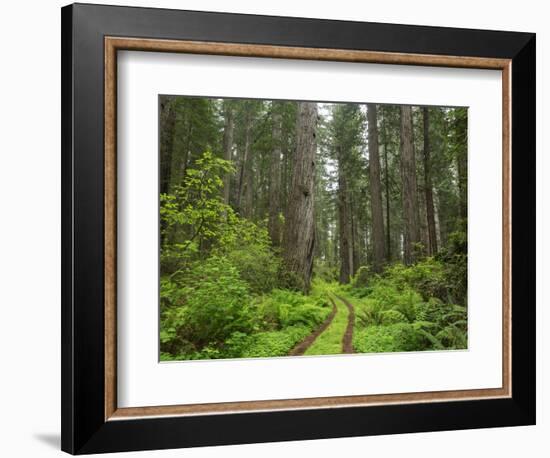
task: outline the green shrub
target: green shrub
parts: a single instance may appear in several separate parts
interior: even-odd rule
[[[354,306],[355,304],[356,310],[356,325],[364,327],[372,325],[382,325],[382,312],[386,310],[383,302],[378,300],[372,299],[365,299],[361,301],[355,301]]]
[[[371,269],[367,266],[361,266],[357,271],[355,275],[352,280],[352,284],[353,288],[363,288],[367,287],[372,276]]]
[[[283,327],[298,325],[304,325],[311,328],[320,323],[326,318],[330,311],[328,308],[321,308],[317,305],[309,303],[290,309],[286,318],[282,323]]]
[[[447,300],[448,286],[443,263],[432,258],[427,258],[411,266],[407,266],[398,263],[388,267],[384,273],[384,278],[390,283],[399,288],[403,288],[408,287],[418,292],[425,301],[434,297],[443,300]]]
[[[400,312],[407,320],[413,322],[416,318],[416,305],[422,302],[422,297],[414,290],[406,285],[400,287],[390,280],[386,279],[378,279],[371,287],[366,297],[373,308],[375,303],[377,311],[386,310],[394,310]]]
[[[165,308],[180,305],[183,303],[183,291],[173,276],[164,275],[160,279],[160,300],[161,310],[164,310]]]
[[[355,297],[354,303],[356,307],[356,330],[354,338],[354,345],[357,352],[412,351],[450,349],[462,349],[467,347],[467,307],[453,304],[448,269],[452,268],[447,266],[442,261],[429,258],[411,266],[399,264],[388,267],[382,275],[372,278],[369,285],[358,288],[350,288],[346,290]]]
[[[180,280],[182,285],[178,293],[181,302],[174,306],[165,307],[161,315],[161,351],[173,354],[188,353],[194,350],[201,351],[207,347],[213,349],[217,348],[235,331],[250,332],[252,323],[249,305],[250,300],[248,285],[241,280],[236,269],[226,258],[214,256],[202,262],[197,262],[189,270],[182,274]]]
[[[467,349],[467,333],[465,327],[461,326],[466,322],[457,322],[446,326],[436,334],[436,338],[440,341],[445,348],[454,349]]]
[[[406,322],[407,320],[406,316],[402,313],[400,311],[391,309],[392,310],[384,310],[380,312],[380,320],[381,324],[393,324],[402,322]]]
[[[467,306],[467,236],[466,232],[457,231],[450,234],[447,247],[438,254],[438,258],[444,266],[444,273],[448,290],[448,294],[447,301],[453,303]]]
[[[381,326],[369,326],[354,333],[353,344],[356,351],[362,353],[393,352],[420,351],[432,348],[432,342],[421,332],[419,332],[419,327],[409,323],[396,323],[391,325]]]
[[[161,271],[163,275],[189,270],[194,262],[203,260],[211,256],[225,257],[236,268],[241,278],[249,284],[250,293],[259,294],[269,291],[277,285],[277,278],[281,260],[272,250],[270,237],[264,224],[253,222],[241,217],[228,205],[224,203],[220,190],[223,186],[223,176],[234,171],[232,163],[219,158],[207,151],[195,161],[194,167],[188,168],[182,184],[173,186],[170,194],[160,194],[160,209],[162,242],[161,253]]]
[[[315,260],[314,269],[314,274],[315,278],[324,282],[333,282],[337,280],[338,276],[338,267],[330,265],[326,262]]]
[[[220,191],[223,186],[223,176],[234,171],[231,161],[226,161],[215,156],[207,150],[195,163],[195,167],[186,169],[186,174],[182,183],[174,186],[170,194],[160,194],[161,250],[161,269],[163,273],[172,273],[194,259],[204,251],[204,247],[218,241],[224,241],[227,237],[227,221],[236,218],[231,208],[223,202]]]
[[[262,332],[247,336],[246,345],[240,348],[238,354],[234,349],[230,350],[236,357],[252,358],[255,357],[272,357],[289,355],[287,354],[312,331],[310,328],[302,325],[293,325],[280,331]]]
[[[248,284],[252,293],[257,294],[268,292],[277,286],[277,275],[280,263],[278,258],[274,256],[269,248],[258,244],[252,244],[240,249],[231,250],[227,252],[226,257],[235,267],[239,273],[240,277]]]
[[[231,213],[226,221],[224,236],[219,242],[212,247],[212,252],[225,257],[234,265],[242,279],[247,282],[253,294],[262,294],[270,291],[279,285],[278,273],[281,266],[281,258],[272,250],[271,241],[266,228],[263,224],[257,224]]]
[[[287,266],[283,263],[281,263],[281,267],[278,273],[278,280],[280,288],[285,288],[292,291],[299,292],[303,292],[305,289],[304,280],[300,275],[293,271],[287,268]]]
[[[332,308],[327,302],[326,295],[315,294],[308,296],[293,291],[276,289],[269,294],[256,298],[251,304],[250,313],[254,318],[252,326],[253,332],[249,333],[238,331],[231,334],[214,357],[219,358],[241,358],[284,356],[290,352],[292,348],[308,335],[327,318]]]
[[[311,328],[322,322],[328,315],[331,309],[328,305],[326,297],[310,296],[306,296],[297,292],[286,290],[275,289],[269,295],[262,297],[257,306],[257,311],[256,315],[260,317],[262,328],[268,330],[280,329],[291,326],[298,325],[304,325]]]
[[[465,307],[453,304],[445,303],[437,299],[433,298],[425,302],[420,303],[417,305],[416,312],[417,320],[433,322],[443,326],[456,322],[467,320],[467,311]]]

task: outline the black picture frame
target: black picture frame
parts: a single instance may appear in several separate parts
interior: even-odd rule
[[[526,33],[278,17],[80,4],[62,7],[62,356],[62,450],[77,454],[357,436],[535,424],[535,130],[535,34]],[[106,421],[104,410],[105,387],[104,262],[104,36],[204,41],[438,55],[511,59],[512,225],[512,394],[511,398],[402,404],[212,415],[182,416]]]

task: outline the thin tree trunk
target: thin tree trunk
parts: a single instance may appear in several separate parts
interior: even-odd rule
[[[434,189],[433,198],[434,196],[434,216],[436,233],[436,237],[437,245],[439,246],[443,246],[443,242],[439,215],[439,200],[438,196],[437,189]]]
[[[460,206],[459,211],[460,218],[466,221],[467,217],[467,118],[456,117],[456,128],[457,140],[459,144],[463,145],[463,148],[459,147],[457,155],[457,167],[459,190],[459,196]]]
[[[339,283],[346,284],[350,282],[350,277],[352,273],[352,265],[353,263],[351,254],[352,250],[350,221],[348,199],[348,189],[345,165],[341,149],[338,145],[337,153],[338,165],[338,208],[339,230],[339,240],[340,266]]]
[[[272,128],[272,136],[273,148],[271,158],[269,184],[269,213],[268,230],[273,246],[279,246],[281,239],[281,227],[279,215],[280,213],[280,197],[281,191],[280,187],[281,179],[281,156],[282,134],[282,115],[281,111],[282,107],[279,102],[273,102],[272,111],[273,109],[272,119],[273,123]]]
[[[412,119],[412,112],[410,106],[401,106],[401,163],[402,185],[403,215],[404,219],[403,262],[408,265],[413,263],[416,257],[415,246],[419,239],[418,232],[416,195],[417,189],[415,155],[413,142]]]
[[[166,194],[169,192],[171,177],[172,160],[174,143],[175,129],[176,113],[174,105],[174,98],[162,97],[160,104],[160,118],[161,122],[160,129],[160,161],[161,165],[160,169],[160,193]]]
[[[251,119],[251,107],[248,101],[245,110],[245,136],[244,147],[240,164],[238,188],[237,199],[236,206],[241,216],[248,217],[250,209],[247,197],[247,187],[250,183],[249,176],[250,149],[252,120]]]
[[[355,202],[353,198],[353,194],[350,193],[349,206],[350,223],[351,233],[351,253],[350,272],[352,276],[354,276],[359,266],[358,255],[358,251],[357,228],[357,220],[355,210]]]
[[[430,254],[430,246],[426,212],[425,187],[424,183],[420,185],[417,193],[418,223],[419,239],[421,254],[429,256]]]
[[[286,219],[287,213],[287,205],[289,193],[290,172],[289,172],[291,160],[290,158],[291,154],[288,145],[285,145],[285,147],[282,152],[283,152],[282,168],[281,181],[281,191],[280,210]]]
[[[391,237],[390,214],[390,204],[391,200],[389,184],[389,173],[388,150],[387,127],[387,120],[385,116],[383,120],[384,124],[383,133],[384,141],[383,139],[384,149],[384,181],[386,201],[386,256],[387,262],[391,262]]]
[[[183,154],[181,161],[180,168],[181,169],[179,175],[181,177],[181,181],[185,180],[187,168],[188,168],[189,159],[191,155],[191,141],[193,133],[193,126],[190,119],[188,121],[187,138],[186,145],[184,149]]]
[[[230,105],[230,102],[224,101],[224,123],[223,146],[223,155],[225,161],[232,161],[233,134],[234,130],[234,114],[233,109]],[[231,176],[231,173],[229,172],[224,175],[223,199],[225,204],[229,204]]]
[[[437,240],[435,220],[435,215],[433,197],[433,188],[431,176],[431,150],[430,137],[429,108],[425,107],[423,109],[423,131],[424,142],[423,153],[425,191],[426,213],[428,232],[428,255],[433,256],[438,252],[437,244]]]
[[[247,163],[245,173],[245,180],[243,192],[243,207],[242,216],[248,218],[253,218],[254,214],[253,198],[254,192],[254,184],[253,167],[254,159],[250,153],[249,149]]]
[[[288,211],[285,227],[283,243],[285,264],[287,268],[298,280],[296,286],[306,293],[309,292],[313,265],[313,257],[315,241],[314,190],[316,152],[317,104],[308,102],[298,102],[296,152],[294,164]]]
[[[377,119],[377,108],[375,104],[367,104],[368,133],[369,169],[370,198],[371,206],[372,230],[373,256],[373,270],[378,273],[381,272],[385,258],[383,212],[380,173],[380,166]]]
[[[334,226],[333,236],[332,240],[333,250],[333,267],[337,267],[339,264],[340,252],[340,248],[339,243],[340,237],[338,224],[337,222]]]
[[[176,113],[174,105],[174,98],[162,97],[160,104],[160,175],[159,192],[162,194],[168,194],[170,190],[171,174],[172,169],[175,129]],[[166,223],[162,218],[160,221],[160,246],[163,247],[166,234]]]

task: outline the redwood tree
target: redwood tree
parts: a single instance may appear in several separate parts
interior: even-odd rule
[[[299,102],[297,107],[296,148],[289,200],[284,233],[284,259],[286,267],[293,277],[295,285],[307,293],[309,291],[313,266],[313,258],[315,239],[314,201],[314,185],[316,152],[317,104],[308,102]]]
[[[380,173],[380,163],[378,137],[377,114],[377,109],[375,104],[367,104],[368,133],[369,169],[370,199],[371,207],[372,229],[373,261],[373,271],[380,272],[383,266],[385,256],[384,237],[384,229]]]
[[[404,226],[403,229],[403,260],[405,264],[410,265],[415,261],[415,245],[419,240],[417,215],[418,215],[416,195],[417,189],[415,154],[413,140],[412,117],[412,110],[410,106],[401,106],[400,130],[401,134],[401,166],[402,188],[402,199]]]
[[[172,159],[175,133],[176,113],[175,105],[177,101],[172,97],[164,96],[160,98],[160,123],[161,127],[160,132],[160,162],[161,166],[160,175],[160,193],[165,194],[169,192],[171,177]]]
[[[222,143],[223,151],[223,156],[226,161],[231,161],[232,157],[233,138],[234,126],[234,110],[232,106],[232,102],[229,100],[224,100],[223,105],[224,127]],[[230,188],[230,181],[231,173],[226,173],[224,179],[223,196],[225,204],[229,204]]]
[[[279,102],[273,102],[272,109],[272,152],[270,165],[269,190],[269,212],[268,229],[273,246],[279,246],[281,237],[281,226],[279,217],[280,209],[280,198],[281,192],[280,188],[281,176],[281,162],[282,140],[282,112],[281,114],[282,104]]]
[[[350,282],[350,278],[353,274],[353,256],[352,231],[350,213],[349,193],[348,180],[344,152],[339,144],[337,147],[338,174],[338,209],[339,231],[339,243],[340,264],[339,283],[346,284]]]
[[[430,134],[429,111],[429,107],[423,107],[423,155],[424,177],[424,186],[426,209],[426,213],[428,232],[428,254],[434,256],[437,252],[437,242],[433,196],[433,188],[431,174],[431,153]]]

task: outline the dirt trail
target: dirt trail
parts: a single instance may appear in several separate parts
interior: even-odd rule
[[[332,310],[330,314],[320,326],[313,333],[309,335],[302,341],[298,344],[290,351],[289,356],[300,356],[304,354],[307,350],[314,342],[317,338],[320,335],[326,330],[333,320],[337,312],[337,308],[335,303],[333,299],[329,297],[332,304]]]
[[[347,307],[349,311],[347,328],[342,341],[342,349],[343,353],[354,353],[353,344],[353,332],[354,328],[355,318],[354,306],[345,298],[341,296],[337,295],[335,296],[344,303]]]

